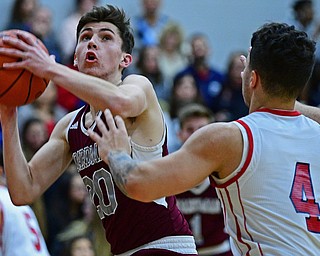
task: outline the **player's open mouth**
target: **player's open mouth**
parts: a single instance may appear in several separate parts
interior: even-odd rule
[[[95,54],[96,53],[90,52],[89,51],[86,55],[86,61],[93,62],[97,60],[97,58]]]

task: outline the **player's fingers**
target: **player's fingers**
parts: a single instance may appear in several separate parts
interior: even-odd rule
[[[4,55],[17,58],[22,58],[23,52],[21,50],[13,48],[10,48],[0,47],[0,54],[3,55]]]
[[[31,34],[27,32],[22,30],[18,30],[16,33],[17,38],[24,42],[25,43],[31,46],[37,46],[35,45],[39,44],[39,39],[38,39],[35,41]]]
[[[102,120],[101,117],[98,116],[95,118],[97,126],[99,130],[102,134],[102,136],[106,136],[108,135],[108,131],[107,127]]]
[[[244,67],[246,64],[246,57],[243,55],[240,56],[240,60],[242,63]]]
[[[49,56],[53,63],[56,63],[56,56],[55,55],[51,55]]]
[[[97,143],[101,140],[101,137],[98,135],[100,134],[98,134],[91,129],[88,129],[88,133],[90,138]]]
[[[120,131],[126,133],[127,136],[127,132],[124,121],[121,117],[117,115],[114,119],[117,126]]]
[[[11,46],[22,51],[26,51],[28,50],[30,46],[24,41],[14,37],[10,36],[3,36],[2,41],[3,39],[3,43]]]
[[[117,129],[116,126],[114,119],[110,110],[108,109],[107,108],[104,112],[105,117],[106,121],[106,124],[109,130],[111,131],[115,131]]]

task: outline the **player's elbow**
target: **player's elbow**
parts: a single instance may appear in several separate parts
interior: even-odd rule
[[[9,191],[10,197],[12,202],[15,206],[30,205],[35,201],[35,199],[31,197],[24,193],[20,193],[12,192]]]
[[[132,99],[129,98],[131,97],[119,95],[118,96],[114,96],[114,98],[108,102],[108,105],[104,107],[110,109],[113,115],[119,115],[123,117],[128,117],[132,111],[133,106]]]

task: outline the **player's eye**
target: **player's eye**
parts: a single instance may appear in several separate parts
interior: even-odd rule
[[[80,41],[87,41],[91,39],[91,36],[87,34],[82,34],[80,37]]]
[[[102,40],[105,41],[111,40],[111,36],[107,35],[103,36],[102,35]]]

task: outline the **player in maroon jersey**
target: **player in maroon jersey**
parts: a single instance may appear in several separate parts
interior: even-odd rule
[[[176,195],[178,207],[187,220],[195,238],[197,249],[199,255],[224,256],[232,256],[229,241],[229,236],[226,234],[224,224],[224,219],[220,202],[214,187],[210,185],[209,177],[205,179],[205,180],[195,187],[185,192]],[[215,121],[210,110],[201,104],[191,103],[182,108],[178,113],[178,117],[180,128],[177,134],[182,144],[197,130]]]
[[[145,77],[138,75],[130,75],[123,79],[121,74],[132,62],[132,50],[134,43],[129,21],[121,9],[108,5],[104,7],[95,7],[80,19],[77,29],[77,46],[75,52],[74,64],[80,72],[73,70],[53,61],[38,45],[34,45],[28,36],[21,31],[18,39],[3,39],[4,43],[11,44],[15,48],[0,48],[0,53],[17,57],[22,61],[4,64],[4,68],[24,68],[63,87],[88,103],[80,109],[68,114],[57,123],[48,142],[37,152],[28,164],[21,150],[17,127],[16,108],[0,106],[4,147],[4,155],[10,192],[15,204],[28,204],[35,200],[60,176],[73,159],[87,188],[105,229],[106,237],[110,244],[113,255],[192,255],[196,254],[194,239],[186,221],[176,205],[175,197],[163,197],[148,203],[142,203],[128,198],[117,188],[106,163],[100,159],[96,143],[90,139],[87,130],[91,128],[98,132],[94,118],[101,115],[101,110],[108,109],[124,118],[131,138],[132,158],[141,160],[159,158],[167,154],[166,141],[166,127],[161,109],[151,82]]]

